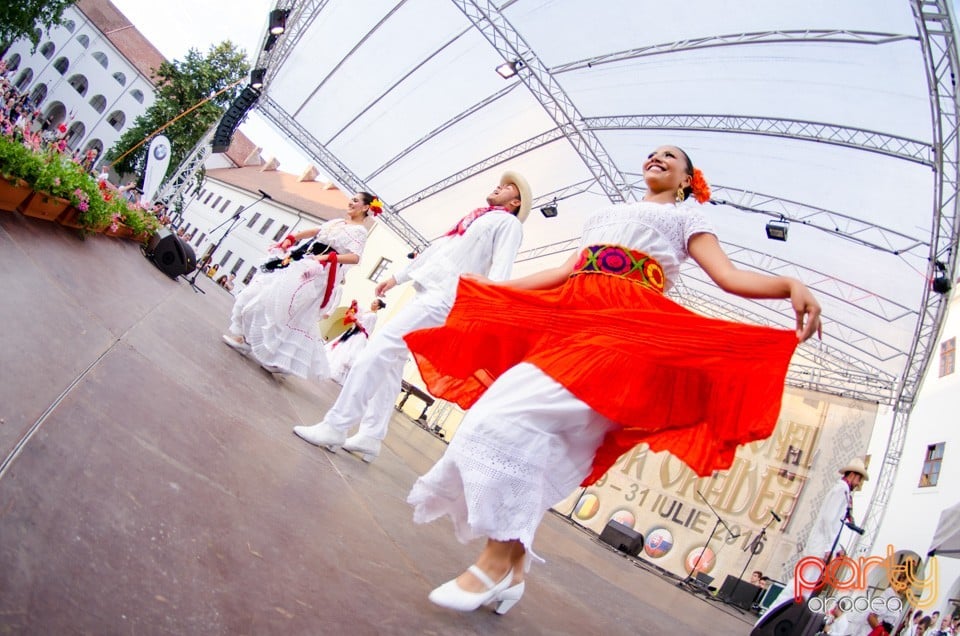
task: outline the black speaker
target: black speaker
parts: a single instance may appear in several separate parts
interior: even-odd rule
[[[168,228],[162,227],[150,239],[145,250],[146,255],[159,269],[172,278],[189,273],[196,268],[196,260],[193,248]]]
[[[243,90],[234,100],[222,116],[219,122],[212,141],[212,152],[217,153],[226,152],[229,147],[236,128],[246,115],[248,110],[254,105],[260,96],[261,92],[247,85]]]
[[[760,598],[764,589],[731,575],[727,575],[718,593],[718,597],[725,601],[743,609],[749,610]]]
[[[608,544],[621,551],[634,556],[639,556],[643,548],[644,540],[643,535],[629,527],[614,520],[610,520],[601,533],[599,539],[603,542]]]
[[[789,601],[776,606],[763,615],[761,619],[750,633],[750,636],[813,636],[823,629],[825,619],[825,615],[809,610],[806,602],[796,603],[791,597]]]

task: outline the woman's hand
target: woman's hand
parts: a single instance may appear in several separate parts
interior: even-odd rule
[[[821,307],[807,287],[799,281],[792,280],[790,286],[790,300],[796,315],[797,337],[802,343],[816,333],[818,338],[822,338]]]
[[[396,286],[397,282],[395,278],[391,276],[391,277],[383,281],[376,286],[375,291],[375,297],[383,297],[385,293],[391,289]]]
[[[314,260],[318,263],[322,265],[322,264],[326,264],[329,260],[328,255],[326,254],[315,255]]]

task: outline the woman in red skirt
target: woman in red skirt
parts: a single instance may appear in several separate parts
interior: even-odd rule
[[[626,450],[645,441],[653,451],[670,451],[702,476],[731,465],[737,446],[770,436],[776,423],[788,366],[796,345],[820,331],[820,307],[810,291],[798,280],[736,269],[722,249],[710,224],[695,206],[681,205],[691,194],[701,203],[709,199],[709,187],[683,150],[667,145],[650,154],[643,167],[648,191],[642,202],[614,205],[587,219],[579,251],[559,267],[500,284],[461,278],[457,300],[444,326],[410,333],[406,338],[431,393],[469,410],[443,457],[415,483],[408,499],[418,523],[449,515],[461,542],[484,536],[486,544],[474,566],[430,593],[431,602],[466,612],[494,601],[502,614],[521,598],[534,534],[545,512],[577,487],[595,482]],[[693,313],[664,297],[687,257],[692,257],[721,289],[747,298],[789,298],[796,315],[796,331],[722,321]]]

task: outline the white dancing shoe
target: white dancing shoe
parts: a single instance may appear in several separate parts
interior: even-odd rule
[[[222,337],[223,342],[243,355],[247,355],[251,350],[251,346],[241,339],[239,341],[232,336],[225,333]]]
[[[275,375],[284,376],[289,375],[289,372],[285,369],[278,366],[265,364],[261,364],[261,368],[270,373]]]
[[[473,611],[481,606],[496,600],[509,588],[513,575],[512,569],[498,583],[494,583],[477,565],[472,565],[467,569],[486,586],[486,591],[477,593],[465,591],[456,583],[456,579],[451,580],[436,588],[429,595],[429,600],[435,604],[453,610],[465,612]]]
[[[497,596],[496,601],[498,601],[495,612],[500,615],[506,614],[522,597],[525,589],[525,581],[522,581],[506,589],[502,593]]]
[[[376,439],[364,436],[359,434],[355,434],[345,440],[342,446],[344,450],[360,454],[363,461],[369,463],[378,457],[381,447],[381,441]]]
[[[346,440],[346,432],[336,430],[323,422],[311,426],[294,426],[293,431],[297,436],[314,445],[323,447],[332,452],[336,452],[338,448],[343,446]]]

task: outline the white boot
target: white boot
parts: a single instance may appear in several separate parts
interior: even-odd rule
[[[346,440],[346,432],[334,429],[322,421],[312,426],[294,426],[293,431],[297,436],[314,445],[323,447],[332,452],[336,452],[337,448],[343,446]]]
[[[379,454],[381,447],[381,441],[376,439],[364,436],[359,434],[356,434],[345,440],[342,446],[345,450],[361,454],[363,461],[368,463],[373,461]]]

